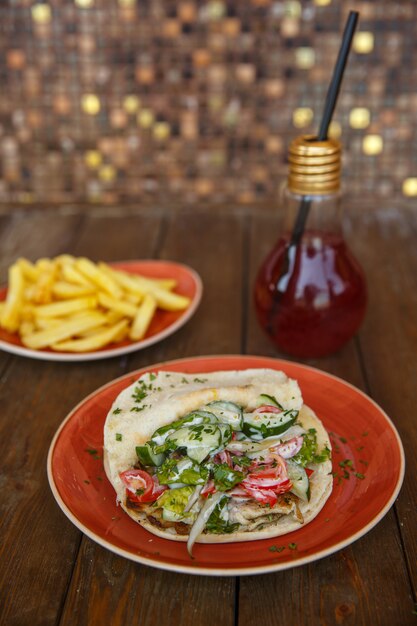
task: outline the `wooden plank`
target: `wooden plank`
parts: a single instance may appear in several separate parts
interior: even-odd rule
[[[394,513],[392,511],[381,523],[366,536],[352,546],[334,555],[313,564],[266,576],[242,578],[240,586],[239,605],[239,626],[261,623],[267,626],[283,623],[305,625],[312,624],[366,624],[411,623],[412,611],[407,574]],[[340,376],[361,388],[365,386],[354,342],[350,342],[339,354],[322,359],[304,361]],[[253,272],[272,244],[276,234],[277,218],[264,216],[253,224],[251,235],[250,255]],[[270,346],[260,332],[251,307],[249,319],[247,350],[254,353],[283,356]],[[253,285],[254,274],[250,274]]]
[[[15,357],[0,381],[0,391],[2,398],[2,419],[0,425],[0,452],[2,460],[2,525],[0,547],[0,585],[3,595],[0,622],[10,625],[23,626],[27,624],[45,626],[56,624],[71,576],[81,534],[65,517],[56,504],[48,487],[45,468],[47,451],[54,432],[69,410],[94,389],[123,372],[124,368],[120,359],[87,363],[57,363],[39,362]],[[79,218],[49,217],[45,221],[37,215],[27,216],[23,225],[17,221],[9,234],[13,245],[8,244],[14,255],[23,254],[30,256],[53,255],[63,250],[106,260],[126,258],[139,247],[145,256],[153,254],[161,220],[152,216],[119,220],[102,218],[87,218],[73,246],[70,239]]]
[[[415,416],[417,401],[416,385],[417,373],[417,218],[414,210],[398,210],[394,207],[363,214],[357,213],[353,222],[354,233],[360,226],[361,238],[351,238],[369,278],[369,309],[360,337],[364,361],[372,395],[386,411],[398,429],[404,446],[407,465],[404,484],[396,503],[396,507],[415,596],[417,598],[417,512],[416,508],[417,490],[415,478],[417,471],[416,443],[417,439],[417,424]]]
[[[96,625],[106,623],[118,626],[128,623],[137,623],[143,626],[182,624],[205,626],[214,623],[230,626],[235,622],[233,617],[235,586],[233,578],[208,579],[198,576],[178,575],[134,564],[100,548],[84,538],[60,624],[64,626]],[[175,358],[217,352],[240,352],[240,315],[242,244],[242,231],[240,220],[234,217],[213,218],[207,214],[181,213],[168,223],[165,239],[160,250],[160,257],[188,263],[201,274],[205,287],[203,302],[194,319],[174,336],[144,352],[137,352],[129,357],[129,369],[133,370],[144,365]],[[229,318],[225,312],[233,309],[237,312]]]

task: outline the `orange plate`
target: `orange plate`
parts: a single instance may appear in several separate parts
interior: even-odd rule
[[[404,471],[404,455],[401,441],[393,424],[380,407],[362,392],[340,379],[310,367],[286,361],[250,356],[211,356],[184,359],[158,364],[126,375],[102,387],[79,404],[62,423],[53,440],[48,454],[48,475],[51,488],[59,505],[72,522],[88,536],[111,551],[135,561],[167,570],[208,575],[241,575],[276,571],[307,563],[329,555],[360,538],[382,519],[392,505],[401,487]],[[193,561],[188,555],[185,544],[160,538],[148,532],[130,518],[116,504],[115,492],[106,477],[102,464],[103,428],[108,411],[117,395],[146,371],[173,371],[197,374],[216,371],[265,367],[284,371],[288,376],[298,380],[305,402],[314,409],[331,435],[333,450],[334,487],[331,496],[318,516],[309,524],[296,531],[277,538],[230,544],[195,544]],[[350,466],[340,467],[339,461],[352,460],[354,471]],[[288,544],[296,544],[296,549],[290,549]],[[97,450],[97,455],[92,455],[91,450]],[[284,547],[281,552],[274,549]]]
[[[121,342],[111,344],[101,349],[85,353],[56,352],[50,349],[34,350],[28,348],[23,345],[18,334],[12,334],[0,328],[0,349],[11,353],[42,360],[67,361],[88,361],[118,356],[142,349],[160,341],[173,333],[186,323],[196,311],[201,300],[202,292],[202,283],[198,274],[188,266],[178,263],[162,260],[136,260],[123,262],[109,263],[113,268],[122,270],[134,274],[139,274],[151,278],[165,278],[174,279],[178,282],[174,292],[191,298],[191,302],[188,308],[182,311],[174,312],[157,309],[149,328],[144,338],[138,341],[125,340]],[[1,288],[0,293],[0,301],[4,301],[7,294],[7,288]]]

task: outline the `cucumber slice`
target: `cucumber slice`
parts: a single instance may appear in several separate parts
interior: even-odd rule
[[[284,411],[281,413],[257,413],[255,409],[254,413],[244,414],[244,419],[243,432],[252,439],[257,440],[281,434],[290,428],[294,423],[298,415],[298,410],[292,410]]]
[[[142,465],[147,466],[159,466],[164,462],[165,456],[163,453],[155,454],[151,447],[147,444],[136,447],[136,453],[139,460]]]
[[[196,448],[188,449],[188,456],[199,464],[203,462],[206,457],[213,451],[213,447],[198,447],[200,448]]]
[[[212,413],[207,411],[194,411],[179,419],[156,430],[151,437],[151,441],[157,446],[161,446],[166,440],[169,434],[186,426],[198,425],[204,423],[213,423],[217,422],[216,416]]]
[[[288,476],[292,483],[292,487],[290,491],[300,498],[302,501],[306,502],[310,500],[310,485],[308,477],[304,469],[299,465],[293,461],[289,460],[286,461]]]
[[[226,401],[214,401],[208,405],[219,421],[225,424],[229,424],[234,431],[241,431],[243,426],[243,412],[241,407],[234,403]]]
[[[201,424],[182,428],[170,434],[167,438],[167,444],[173,443],[178,448],[186,448],[188,457],[193,460],[199,463],[213,450],[217,449],[221,443],[222,433],[218,426],[214,424]]]
[[[231,425],[227,424],[218,424],[218,427],[221,433],[221,444],[222,448],[225,448],[230,442],[232,438],[232,433],[233,431]]]
[[[265,404],[274,406],[281,409],[282,410],[284,410],[281,404],[277,401],[275,397],[267,394],[261,394],[259,397],[259,404],[261,405]]]

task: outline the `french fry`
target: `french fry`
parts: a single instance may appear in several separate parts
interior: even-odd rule
[[[40,274],[40,270],[33,264],[25,258],[19,258],[16,263],[20,268],[22,274],[26,281],[36,282]]]
[[[81,298],[70,300],[66,300],[62,302],[55,302],[51,304],[37,306],[34,311],[36,317],[51,318],[68,315],[75,312],[94,309],[97,304],[97,299],[94,295],[89,297]]]
[[[145,292],[137,284],[133,279],[133,277],[121,271],[114,270],[110,267],[104,263],[100,263],[99,266],[101,270],[114,280],[124,289],[143,299]]]
[[[170,291],[176,287],[177,283],[176,279],[153,279],[137,274],[129,274],[123,271],[112,268],[104,263],[99,263],[99,267],[115,280],[119,285],[133,293],[141,294],[144,295],[143,288],[142,290],[135,280],[135,278],[143,278],[148,284],[148,286],[154,285],[154,287],[165,289]]]
[[[96,290],[94,286],[83,285],[79,285],[64,281],[56,281],[52,287],[52,294],[58,298],[65,299],[70,299],[84,296],[93,295]]]
[[[54,328],[62,324],[63,318],[36,318],[34,321],[34,326],[36,330],[45,330],[49,329]],[[74,319],[74,316],[71,316],[71,319]]]
[[[134,318],[137,312],[137,307],[129,302],[118,300],[107,295],[99,291],[98,296],[98,301],[100,305],[107,309],[121,313],[129,317]]]
[[[190,303],[190,298],[177,294],[171,292],[154,285],[149,279],[143,277],[135,276],[131,279],[135,281],[139,288],[148,294],[151,294],[155,299],[159,307],[165,310],[172,311],[184,310]]]
[[[86,278],[72,263],[65,262],[61,266],[61,271],[63,279],[67,281],[76,285],[86,286],[95,288],[94,287],[93,283]]]
[[[34,349],[39,349],[54,345],[75,335],[89,328],[97,327],[101,325],[105,318],[102,314],[96,312],[92,312],[75,320],[71,319],[65,321],[53,328],[48,329],[35,332],[22,337],[22,343],[29,348]]]
[[[122,294],[122,291],[115,281],[107,274],[101,271],[100,267],[96,266],[93,262],[85,258],[81,258],[76,261],[76,266],[79,271],[92,282],[102,289],[110,295],[116,298],[121,298]]]
[[[86,352],[96,350],[112,342],[119,336],[121,332],[128,328],[128,320],[123,320],[114,325],[114,326],[83,339],[77,339],[53,343],[51,346],[54,350],[70,352]]]
[[[20,323],[19,331],[22,337],[23,336],[33,333],[35,329],[35,325],[33,322],[29,321],[24,321]]]
[[[23,301],[23,296],[25,285],[25,283],[21,269],[16,263],[10,267],[8,275],[9,283],[4,309],[1,316],[1,326],[10,332],[15,332],[19,329],[20,315],[20,311]]]
[[[161,288],[166,289],[170,291],[174,289],[177,285],[177,281],[174,279],[152,279],[155,284]],[[143,276],[138,275],[141,277]]]
[[[138,340],[144,337],[156,310],[157,306],[156,300],[151,295],[147,294],[144,298],[142,303],[139,308],[136,316],[133,321],[129,334],[130,339],[134,340]]]

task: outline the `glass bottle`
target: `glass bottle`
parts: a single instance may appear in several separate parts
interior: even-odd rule
[[[256,311],[260,324],[278,348],[297,357],[321,357],[337,351],[356,333],[364,317],[367,300],[366,283],[362,269],[346,245],[342,234],[340,177],[341,167],[341,144],[336,140],[319,141],[313,136],[302,136],[293,141],[290,147],[288,184],[284,191],[285,221],[283,230],[277,242],[261,266],[256,279],[254,295]],[[307,217],[305,229],[293,229],[303,202]]]

